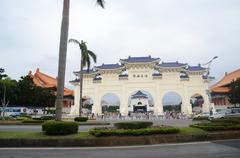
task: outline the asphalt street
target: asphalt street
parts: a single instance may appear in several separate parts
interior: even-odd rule
[[[115,147],[77,148],[0,148],[0,157],[3,158],[43,158],[41,157],[48,158],[82,158],[80,157],[87,158],[239,158],[240,152],[240,139],[236,140],[228,140],[208,142],[183,143],[175,144],[165,144],[149,146],[141,146],[119,147]]]

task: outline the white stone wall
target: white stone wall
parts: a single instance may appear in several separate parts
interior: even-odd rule
[[[195,93],[199,94],[203,97],[204,101],[203,107],[203,111],[209,111],[210,107],[209,100],[208,96],[206,92],[208,89],[208,82],[203,79],[201,75],[191,74],[189,76],[189,80],[181,80],[178,72],[163,72],[162,78],[153,79],[152,72],[153,74],[153,69],[149,68],[129,68],[128,71],[128,79],[120,80],[117,73],[115,74],[101,74],[102,80],[101,82],[93,83],[92,78],[84,78],[83,85],[83,96],[87,96],[93,98],[93,112],[96,114],[102,114],[101,99],[104,95],[108,93],[112,93],[118,96],[120,100],[120,111],[122,115],[128,115],[128,100],[132,93],[141,90],[146,91],[151,94],[153,98],[154,106],[154,114],[159,115],[163,115],[163,98],[166,93],[171,92],[175,92],[179,94],[182,98],[182,102],[181,111],[187,114],[192,114],[192,107],[190,103],[190,99]],[[79,84],[75,84],[75,96],[74,105],[71,110],[71,114],[78,114],[79,104]]]

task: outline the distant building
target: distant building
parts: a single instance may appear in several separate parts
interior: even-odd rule
[[[230,91],[229,85],[232,81],[238,79],[236,78],[240,78],[240,69],[239,69],[229,73],[225,73],[225,76],[219,81],[211,87],[212,102],[213,102],[216,108],[218,107],[231,106],[231,104],[227,95]]]
[[[40,73],[39,67],[33,75],[31,69],[28,74],[30,76],[33,78],[33,81],[35,85],[43,88],[49,88],[55,91],[55,95],[56,94],[57,86],[57,79],[41,72]],[[64,88],[64,108],[66,108],[70,109],[71,105],[72,105],[74,100],[74,96],[73,91],[67,88]]]
[[[148,96],[141,91],[137,91],[136,93],[131,96],[131,100],[130,105],[128,108],[129,112],[142,112],[153,111],[153,108],[150,108],[149,105]]]

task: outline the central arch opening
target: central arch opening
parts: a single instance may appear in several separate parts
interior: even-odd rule
[[[92,112],[92,107],[94,103],[92,98],[89,96],[83,96],[83,105],[82,110],[83,114],[91,114]]]
[[[102,113],[106,114],[119,113],[120,104],[120,100],[118,96],[116,94],[112,93],[108,93],[104,95],[101,99],[101,101]]]
[[[202,109],[204,102],[203,96],[201,94],[195,93],[197,94],[192,95],[190,99],[190,103],[192,106],[192,111],[194,114],[198,114],[202,112]]]
[[[154,108],[154,103],[152,95],[148,92],[143,90],[136,90],[138,91],[134,91],[129,97],[128,102],[128,110],[129,114],[136,113],[146,113],[153,112]]]
[[[182,99],[180,95],[178,93],[174,92],[169,92],[165,94],[162,101],[163,107],[164,112],[181,112]]]

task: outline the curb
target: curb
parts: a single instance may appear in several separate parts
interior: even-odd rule
[[[149,145],[167,143],[181,143],[186,142],[207,141],[227,139],[239,139],[240,137],[240,131],[226,131],[224,132],[219,132],[209,133],[205,135],[184,135],[176,134],[162,135],[142,136],[138,136],[132,137],[134,136],[114,137],[103,137],[93,138],[63,139],[0,139],[0,147],[91,147],[114,146],[121,146],[144,145]]]

